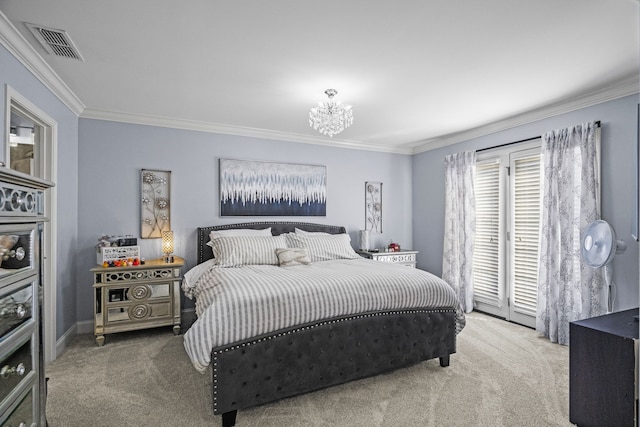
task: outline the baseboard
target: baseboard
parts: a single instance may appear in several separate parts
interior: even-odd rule
[[[80,322],[77,322],[68,329],[56,342],[56,354],[54,360],[59,356],[66,347],[77,335],[82,334],[93,333],[93,321],[84,321]]]
[[[77,334],[90,334],[94,333],[94,322],[90,320],[85,321],[77,322]]]
[[[56,352],[54,360],[59,356],[66,347],[73,339],[77,334],[77,322],[63,334],[56,342]]]

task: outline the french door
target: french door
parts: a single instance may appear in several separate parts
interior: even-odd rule
[[[477,159],[475,185],[476,209],[476,233],[473,258],[474,308],[530,327],[535,327],[537,292],[540,211],[541,207],[541,168],[540,139],[514,149],[504,149],[480,154]]]

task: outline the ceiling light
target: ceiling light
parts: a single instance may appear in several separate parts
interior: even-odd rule
[[[335,101],[333,98],[338,92],[334,89],[327,89],[325,92],[329,99],[327,102],[319,102],[318,107],[311,108],[309,115],[309,123],[312,128],[317,130],[321,133],[331,137],[341,132],[353,124],[353,118],[352,105],[343,106],[339,101]]]

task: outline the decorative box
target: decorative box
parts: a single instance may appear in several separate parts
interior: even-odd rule
[[[140,258],[140,246],[121,246],[119,247],[99,247],[97,253],[97,264],[101,265],[105,262],[113,261],[132,258]]]

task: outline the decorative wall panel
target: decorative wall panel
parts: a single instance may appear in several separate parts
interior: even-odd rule
[[[170,216],[170,180],[171,172],[154,170],[142,169],[141,172],[141,238],[161,238],[161,231],[167,231],[171,229]]]
[[[326,167],[322,166],[225,159],[220,159],[220,216],[326,216]]]

